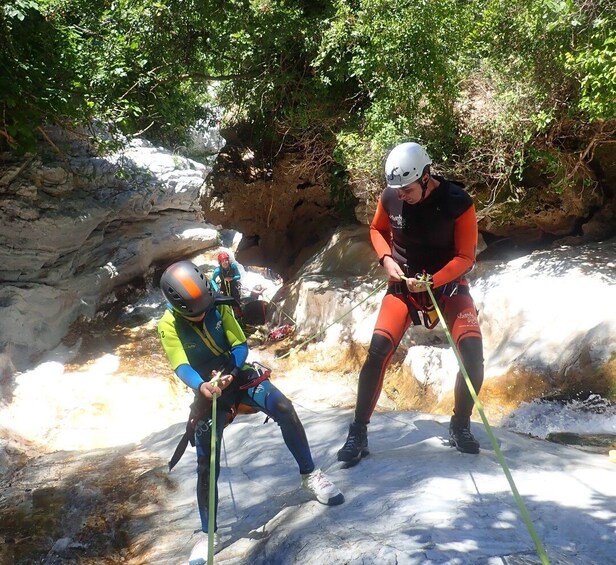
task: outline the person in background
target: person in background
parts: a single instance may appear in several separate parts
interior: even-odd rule
[[[218,267],[216,267],[212,275],[212,280],[216,286],[223,294],[233,297],[237,302],[237,307],[234,308],[235,315],[241,321],[242,314],[241,305],[241,274],[236,262],[230,260],[229,252],[224,251],[219,253],[217,258],[218,262]]]
[[[475,208],[471,197],[461,185],[431,174],[432,161],[423,147],[413,142],[406,142],[396,146],[388,155],[385,166],[386,187],[380,196],[370,228],[370,237],[379,261],[389,278],[388,289],[383,299],[373,333],[367,357],[360,372],[354,420],[350,425],[346,442],[338,452],[338,459],[348,467],[355,465],[368,453],[367,427],[381,391],[385,372],[396,349],[409,326],[423,324],[430,330],[439,322],[422,278],[429,281],[475,391],[479,393],[484,376],[482,336],[475,307],[465,275],[474,267],[478,234]],[[479,444],[471,432],[470,419],[474,403],[462,374],[458,373],[454,391],[454,405],[449,427],[449,443],[461,452],[475,454],[479,452]]]
[[[210,518],[208,514],[211,438],[213,426],[217,433],[216,481],[220,471],[220,447],[224,427],[240,404],[262,412],[275,421],[281,429],[283,440],[298,466],[301,486],[322,504],[333,506],[344,502],[344,496],[332,482],[314,464],[304,428],[291,402],[267,379],[270,373],[260,373],[251,365],[246,363],[248,348],[245,336],[229,305],[230,299],[214,291],[208,279],[198,266],[189,261],[179,261],[168,267],[161,276],[160,287],[168,306],[158,323],[158,331],[164,351],[175,373],[196,394],[186,432],[197,451],[197,499],[202,531],[190,554],[189,563],[195,565],[206,563],[208,556],[208,531]],[[217,422],[211,423],[211,401],[214,394],[218,395],[217,406]],[[177,449],[169,465],[171,470],[185,448],[185,443],[179,454]],[[214,546],[216,552],[221,549],[219,536],[215,533]],[[214,373],[222,375],[218,383],[210,382]],[[218,490],[216,486],[216,505],[218,501]],[[216,532],[216,513],[213,528]]]

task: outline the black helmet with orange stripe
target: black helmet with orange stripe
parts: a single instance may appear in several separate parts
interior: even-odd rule
[[[189,261],[179,261],[168,267],[163,274],[160,281],[160,287],[165,298],[175,311],[185,316],[196,317],[208,311],[215,303],[215,295],[208,279],[198,266]]]

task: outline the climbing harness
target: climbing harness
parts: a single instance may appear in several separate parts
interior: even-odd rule
[[[416,279],[424,285],[455,355],[461,372],[480,416],[490,440],[498,461],[501,466],[509,484],[525,524],[534,543],[538,555],[543,565],[549,565],[549,560],[545,549],[535,529],[529,514],[516,486],[508,466],[485,414],[483,407],[479,399],[454,342],[443,315],[439,307],[431,286],[433,282],[424,274],[416,274]],[[402,277],[404,281],[407,277]]]
[[[206,418],[210,413],[210,404],[201,396],[197,396],[195,400],[190,407],[190,411],[185,430],[168,464],[169,472],[173,469],[182,457],[189,443],[193,447],[195,446],[194,433],[198,422]],[[246,368],[240,371],[240,376],[246,378],[246,382],[239,386],[239,390],[246,390],[257,386],[262,382],[270,378],[272,369],[256,361],[243,366]],[[239,405],[231,406],[230,411],[226,414],[225,427],[232,423],[238,413],[255,413],[257,410],[248,405],[240,403]]]
[[[434,329],[438,323],[439,319],[434,306],[432,302],[425,293],[411,293],[408,288],[406,282],[412,275],[408,275],[409,270],[407,266],[403,264],[403,269],[407,275],[401,275],[402,280],[391,283],[386,293],[398,295],[406,304],[409,311],[409,315],[414,325],[423,325],[428,329]],[[437,299],[447,299],[459,294],[469,295],[469,289],[467,284],[460,279],[457,279],[438,288],[436,295]],[[431,275],[424,273],[416,273],[412,277],[419,281],[430,283],[431,279]],[[422,316],[424,322],[420,321],[419,314],[423,315]]]
[[[262,382],[269,379],[271,375],[271,368],[268,367],[259,362],[256,361],[251,363],[253,370],[249,379],[244,384],[239,387],[240,390],[246,390],[258,386]]]

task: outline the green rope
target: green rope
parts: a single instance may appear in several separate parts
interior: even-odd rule
[[[263,300],[269,304],[273,305],[277,310],[278,311],[289,319],[294,326],[298,325],[297,324],[294,319],[290,316],[277,304],[270,299],[266,297],[262,297]]]
[[[543,565],[549,565],[549,560],[544,547],[535,529],[529,514],[516,486],[508,466],[501,451],[496,438],[487,419],[481,403],[478,397],[450,333],[443,315],[439,307],[429,284],[424,285],[431,299],[442,325],[448,340],[455,354],[457,361],[475,405],[484,425],[493,447],[498,461],[502,468],[512,491],[515,500],[520,510],[524,522],[535,545],[537,553]]]
[[[315,333],[300,343],[278,358],[278,359],[282,359],[286,357],[295,351],[299,349],[317,337],[326,332],[326,330],[338,322],[353,311],[357,307],[367,300],[373,295],[379,291],[386,286],[388,281],[384,281],[380,284],[363,299],[347,311],[324,328]]]
[[[215,506],[216,470],[216,466],[217,414],[217,394],[212,394],[211,424],[210,428],[211,434],[210,476],[209,481],[208,510],[208,558],[207,565],[213,565],[214,561],[214,541],[215,533],[214,528],[216,511]],[[218,375],[212,378],[210,383],[216,385],[219,383],[221,372]]]

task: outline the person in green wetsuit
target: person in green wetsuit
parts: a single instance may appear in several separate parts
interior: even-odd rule
[[[195,565],[207,562],[208,542],[207,535],[210,517],[208,516],[211,434],[213,426],[217,433],[216,480],[220,471],[220,444],[227,417],[240,403],[262,412],[275,421],[281,429],[283,440],[298,465],[302,487],[323,504],[336,505],[344,502],[344,495],[314,464],[304,428],[291,402],[268,380],[260,380],[258,373],[246,360],[249,351],[245,336],[228,303],[230,299],[216,292],[201,269],[190,261],[179,261],[168,267],[161,277],[160,288],[167,302],[167,309],[158,323],[158,331],[164,351],[175,373],[195,394],[196,413],[193,439],[197,454],[197,499],[202,531],[190,554],[189,563]],[[217,402],[217,422],[211,423],[211,399],[214,394],[219,395]],[[218,385],[211,384],[212,373],[223,373]],[[215,534],[215,552],[221,549],[219,537]],[[213,518],[215,532],[217,513]],[[215,506],[218,502],[217,487]]]

